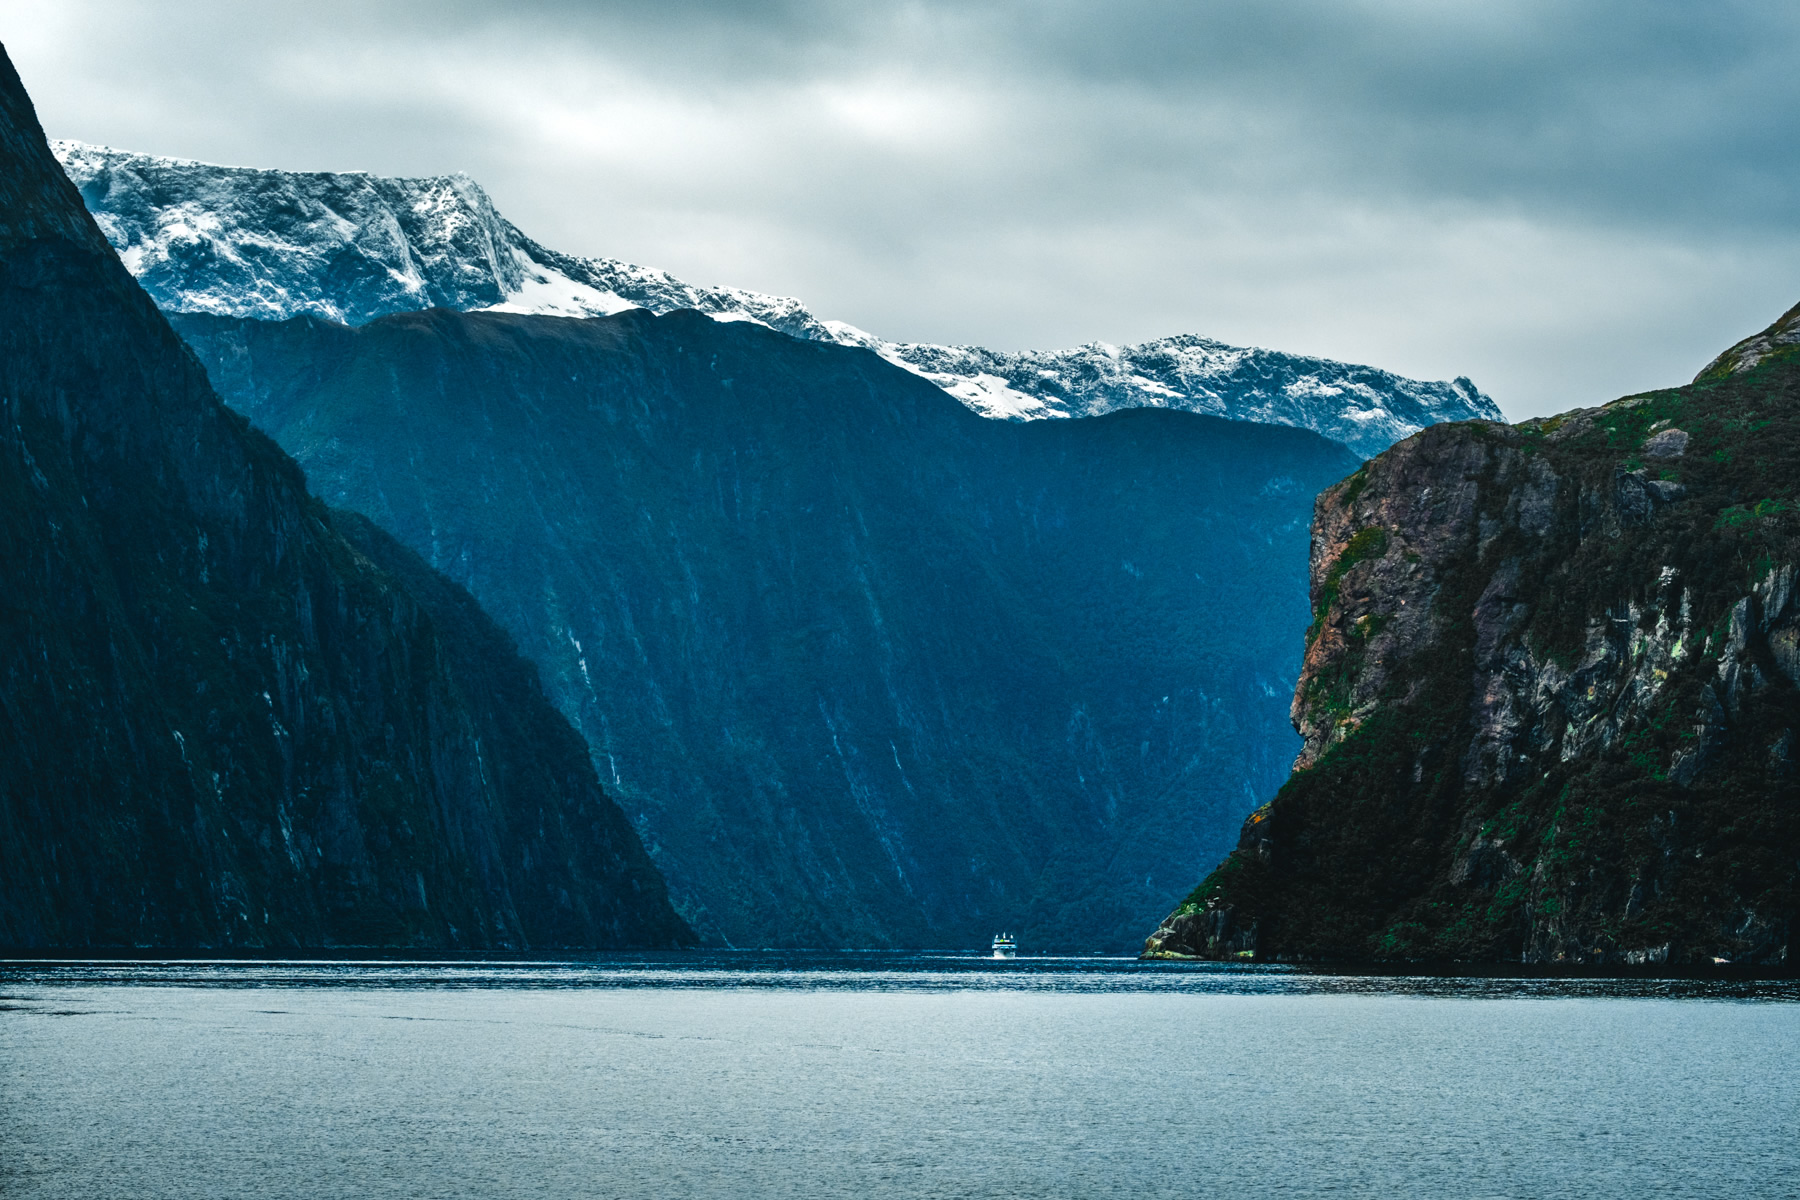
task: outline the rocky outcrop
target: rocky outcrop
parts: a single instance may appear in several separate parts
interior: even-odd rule
[[[309,497],[296,464],[218,400],[201,368],[104,240],[48,150],[18,78],[0,54],[0,511],[0,947],[404,947],[481,950],[539,947],[672,946],[691,941],[634,832],[600,788],[579,739],[547,702],[533,670],[465,594],[390,539]]]
[[[1794,598],[1800,531],[1794,488],[1800,456],[1800,369],[1780,355],[1688,386],[1517,426],[1478,422],[1426,429],[1319,496],[1313,521],[1312,623],[1292,713],[1305,745],[1281,794],[1247,823],[1239,847],[1151,937],[1146,953],[1269,959],[1384,959],[1598,964],[1786,963],[1800,861],[1800,799],[1791,762],[1800,713],[1800,608]]]
[[[1700,373],[1696,381],[1721,378],[1750,369],[1767,360],[1776,357],[1790,357],[1800,354],[1800,305],[1796,305],[1766,329],[1733,345],[1721,354]]]

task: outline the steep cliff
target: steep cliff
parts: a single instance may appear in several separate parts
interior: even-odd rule
[[[1786,963],[1800,885],[1800,595],[1800,375],[1790,315],[1715,361],[1693,384],[1513,427],[1483,422],[1431,428],[1398,445],[1318,497],[1313,524],[1311,629],[1292,713],[1305,744],[1289,783],[1245,824],[1239,846],[1151,936],[1146,953],[1270,959],[1393,959],[1603,964]]]
[[[405,946],[483,949],[546,946],[674,945],[689,939],[633,831],[600,789],[578,739],[547,702],[532,670],[466,596],[392,541],[312,499],[294,462],[218,400],[201,368],[104,240],[48,149],[18,77],[0,52],[0,508],[0,946]]]
[[[586,736],[607,785],[629,812],[696,928],[737,945],[982,945],[998,928],[1017,930],[1033,948],[1127,945],[1188,886],[1192,862],[1224,853],[1244,812],[1279,783],[1297,745],[1286,714],[1305,620],[1306,522],[1314,492],[1356,465],[1345,449],[1304,431],[1149,409],[1078,421],[988,421],[878,355],[685,312],[579,319],[438,310],[347,326],[305,317],[276,324],[188,313],[174,318],[228,401],[293,452],[330,503],[364,512],[469,589],[543,669],[550,693]]]
[[[1124,408],[1178,408],[1232,419],[1309,428],[1367,456],[1435,421],[1500,417],[1499,409],[1466,378],[1431,382],[1408,379],[1383,370],[1184,335],[1123,347],[1094,343],[1064,350],[1017,352],[889,341],[836,320],[821,320],[796,299],[732,288],[691,285],[662,271],[605,258],[580,258],[552,251],[520,233],[467,175],[405,179],[359,173],[307,173],[220,166],[59,141],[53,148],[122,259],[164,310],[278,320],[306,314],[353,324],[436,306],[562,316],[613,315],[635,306],[660,314],[691,308],[724,321],[751,321],[802,339],[864,347],[938,385],[983,416],[1020,419],[1096,415]]]

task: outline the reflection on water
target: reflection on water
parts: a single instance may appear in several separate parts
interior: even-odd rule
[[[1792,1195],[1800,1170],[1800,996],[1792,982],[1371,977],[1111,959],[980,959],[955,955],[727,954],[613,955],[557,962],[262,962],[8,963],[0,966],[0,1194],[10,1197],[1083,1197]]]

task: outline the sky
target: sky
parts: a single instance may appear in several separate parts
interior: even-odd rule
[[[1375,365],[1423,379],[1469,375],[1516,420],[1687,381],[1718,352],[1800,301],[1800,6],[1789,0],[1489,0],[1485,3],[1412,0],[962,0],[897,4],[748,0],[220,3],[213,0],[0,0],[0,32],[50,135],[229,164],[411,175],[469,172],[526,234],[559,250],[660,266],[689,281],[800,296],[814,312],[898,340],[1046,349],[1186,333]]]

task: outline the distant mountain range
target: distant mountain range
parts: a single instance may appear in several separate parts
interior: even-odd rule
[[[661,271],[609,259],[572,257],[541,246],[502,217],[481,187],[464,175],[399,180],[358,173],[304,173],[217,166],[61,141],[52,148],[126,265],[165,310],[276,320],[308,314],[356,325],[384,315],[436,307],[571,316],[612,315],[634,307],[661,313],[691,308],[723,321],[752,321],[800,338],[866,348],[935,383],[984,416],[1019,419],[1094,415],[1125,408],[1176,408],[1230,419],[1297,426],[1344,443],[1365,458],[1430,424],[1469,419],[1500,420],[1498,408],[1467,379],[1421,383],[1382,370],[1181,335],[1124,347],[1094,343],[1067,350],[1018,352],[888,341],[841,322],[820,319],[796,300],[732,288],[692,286]]]
[[[1190,339],[1032,355],[886,343],[779,298],[686,285],[658,271],[555,254],[519,234],[469,179],[404,180],[220,168],[60,144],[63,163],[121,259],[160,302],[227,402],[277,439],[330,502],[365,515],[473,593],[533,661],[668,880],[678,912],[706,937],[736,945],[956,946],[1013,928],[1034,948],[1115,949],[1131,944],[1279,781],[1298,744],[1287,718],[1305,609],[1306,519],[1314,493],[1353,470],[1361,454],[1443,418],[1494,415],[1472,384],[1419,384],[1373,370]]]

